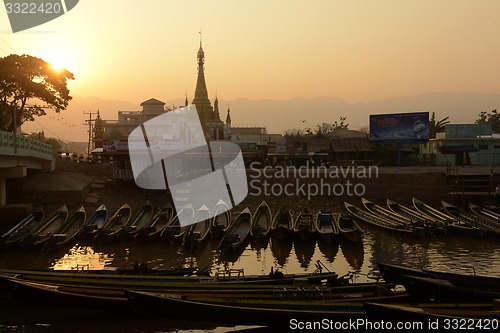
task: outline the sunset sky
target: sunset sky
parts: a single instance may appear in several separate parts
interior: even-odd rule
[[[66,67],[76,76],[69,85],[72,95],[85,97],[96,96],[103,99],[124,101],[139,105],[142,101],[154,97],[169,103],[187,94],[191,102],[196,82],[196,58],[201,28],[205,55],[205,72],[210,96],[231,100],[240,98],[285,100],[300,97],[334,96],[351,103],[365,103],[375,100],[400,96],[411,96],[431,92],[471,92],[496,94],[500,92],[500,0],[475,1],[457,0],[388,1],[308,1],[296,0],[264,1],[260,0],[246,1],[219,0],[215,1],[178,1],[156,0],[139,1],[113,0],[102,1],[84,0],[64,16],[24,32],[12,34],[5,10],[0,10],[0,56],[16,53],[33,55]],[[78,114],[86,110],[86,105],[73,106]]]

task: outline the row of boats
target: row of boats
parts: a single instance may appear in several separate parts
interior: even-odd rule
[[[468,211],[446,202],[442,200],[442,210],[437,209],[415,198],[412,199],[413,207],[407,207],[387,198],[387,207],[378,205],[362,197],[362,202],[363,208],[360,208],[347,202],[344,203],[346,210],[350,213],[353,218],[384,229],[406,234],[419,235],[441,235],[451,233],[458,233],[471,236],[500,235],[500,214],[485,208],[481,206],[470,203]]]
[[[132,310],[138,314],[167,320],[175,318],[196,321],[215,322],[226,325],[247,324],[251,325],[288,326],[292,319],[303,322],[327,319],[337,321],[371,317],[378,320],[382,318],[389,320],[427,320],[433,318],[443,318],[500,319],[500,304],[494,300],[500,298],[500,278],[421,270],[392,264],[377,263],[383,281],[363,283],[352,283],[352,275],[340,277],[335,273],[316,271],[310,274],[278,274],[272,271],[269,275],[245,276],[240,269],[213,276],[188,275],[180,276],[144,274],[140,275],[90,271],[68,272],[0,269],[0,287],[14,298],[20,298],[27,302],[41,302],[45,307],[55,303],[64,305],[81,313],[86,309],[99,310],[103,312],[124,312]],[[401,284],[405,289],[397,288]]]
[[[47,250],[58,250],[77,240],[81,241],[88,240],[100,243],[107,243],[117,240],[134,240],[138,242],[160,239],[170,243],[183,242],[185,246],[192,249],[198,247],[207,239],[218,240],[221,253],[230,253],[241,249],[248,240],[256,242],[267,241],[271,235],[279,239],[294,239],[308,241],[318,237],[329,243],[333,243],[337,237],[342,237],[353,242],[361,241],[363,231],[350,215],[332,212],[325,210],[313,214],[307,209],[297,214],[283,208],[274,214],[264,200],[252,213],[248,207],[239,212],[233,219],[231,211],[226,203],[221,199],[212,210],[204,205],[196,211],[189,205],[176,214],[170,205],[156,210],[148,201],[133,217],[130,205],[124,204],[110,216],[107,207],[101,204],[88,219],[84,206],[70,214],[65,205],[58,209],[46,219],[42,210],[36,210],[0,237],[0,247],[7,248],[17,246],[24,248],[43,248]],[[200,222],[184,226],[179,221],[195,220]]]

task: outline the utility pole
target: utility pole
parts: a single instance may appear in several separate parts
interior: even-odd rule
[[[90,111],[92,112],[83,112],[84,115],[89,115],[89,119],[84,121],[87,125],[87,122],[89,127],[88,132],[89,133],[88,144],[87,157],[90,156],[91,147],[92,139],[92,122],[95,122],[95,119],[92,119],[92,116],[98,114],[98,112],[94,112]]]

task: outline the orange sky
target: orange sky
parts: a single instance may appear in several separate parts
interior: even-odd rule
[[[58,19],[27,31],[12,34],[5,11],[0,9],[0,57],[12,53],[25,53],[63,64],[74,73],[76,79],[68,85],[73,95],[131,102],[137,105],[153,96],[168,103],[187,94],[192,100],[196,79],[196,54],[201,28],[206,58],[206,79],[211,98],[218,92],[219,97],[228,100],[240,98],[255,99],[288,99],[299,97],[335,96],[352,103],[438,91],[498,93],[500,85],[500,45],[498,41],[500,2],[495,0],[475,1],[457,0],[423,1],[305,1],[297,0],[261,1],[176,1],[154,0],[143,1],[111,0],[107,1],[81,1],[74,9]]]

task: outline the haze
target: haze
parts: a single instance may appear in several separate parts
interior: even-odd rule
[[[87,136],[83,112],[101,110],[104,119],[115,119],[118,109],[140,110],[139,103],[152,97],[159,99],[170,105],[179,105],[186,95],[192,101],[196,80],[196,56],[201,34],[206,57],[205,72],[210,98],[218,96],[222,110],[231,105],[233,124],[267,126],[270,131],[279,132],[302,126],[303,119],[311,126],[321,122],[332,122],[346,115],[352,128],[367,126],[369,113],[417,111],[435,111],[439,117],[449,116],[459,122],[473,122],[480,111],[488,111],[500,107],[500,45],[498,41],[500,2],[496,1],[302,1],[298,0],[278,1],[176,1],[154,0],[142,1],[111,0],[107,1],[82,1],[69,13],[51,22],[21,33],[12,34],[4,9],[0,11],[0,57],[12,53],[33,55],[66,67],[75,74],[75,80],[68,85],[75,100],[61,115],[49,115],[23,127],[24,132],[45,129],[66,140],[83,141]],[[273,112],[272,105],[295,106],[288,116],[285,108]],[[383,102],[395,103],[403,107],[387,107]],[[422,101],[414,105],[408,103],[416,99]]]

